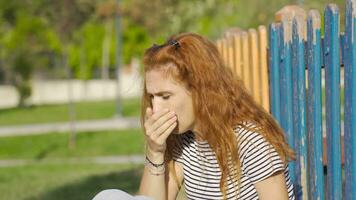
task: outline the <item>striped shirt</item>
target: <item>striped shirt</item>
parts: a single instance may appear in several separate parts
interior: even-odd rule
[[[227,199],[255,200],[259,198],[254,184],[267,178],[275,173],[283,170],[285,176],[289,199],[295,199],[293,191],[293,186],[290,180],[289,170],[288,165],[285,165],[278,154],[273,147],[263,136],[258,133],[246,130],[241,127],[235,130],[238,139],[242,139],[238,150],[241,166],[240,187],[236,190],[236,183],[228,179],[227,194]],[[221,171],[217,162],[215,154],[210,147],[207,141],[196,141],[193,132],[182,134],[178,147],[173,152],[173,159],[183,165],[184,179],[184,183],[186,194],[188,199],[213,199],[211,200],[224,199],[220,187]]]

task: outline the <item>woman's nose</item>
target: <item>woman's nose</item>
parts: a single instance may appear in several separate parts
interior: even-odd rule
[[[162,104],[159,100],[159,98],[153,98],[152,103],[152,107],[153,113],[155,113],[160,110],[162,109],[161,103]]]

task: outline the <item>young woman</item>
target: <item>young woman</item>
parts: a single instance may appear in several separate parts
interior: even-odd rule
[[[293,152],[288,146],[283,132],[273,118],[260,106],[256,104],[241,82],[238,77],[234,76],[230,69],[224,66],[222,59],[213,43],[198,34],[187,33],[171,37],[164,45],[155,45],[146,51],[143,62],[145,77],[141,116],[146,138],[146,161],[140,188],[140,194],[156,200],[175,199],[182,184],[184,184],[188,199],[294,199],[293,188],[289,175],[288,161],[295,158]]]
[[[288,161],[294,158],[293,151],[288,147],[283,132],[271,116],[260,106],[256,104],[244,87],[242,82],[225,66],[214,44],[198,34],[187,33],[171,37],[164,45],[155,45],[146,51],[143,61],[145,78],[142,105],[142,114],[141,118],[146,138],[146,161],[139,191],[140,195],[156,200],[174,200],[183,183],[188,199],[246,199],[277,200],[294,199],[293,188],[289,175]],[[144,197],[132,197],[120,190],[106,190],[96,195],[95,200],[138,199]]]

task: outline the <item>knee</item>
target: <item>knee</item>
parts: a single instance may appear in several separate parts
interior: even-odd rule
[[[92,200],[118,200],[129,199],[130,197],[130,195],[125,192],[121,191],[122,190],[112,189],[106,189],[108,190],[104,190],[98,193]]]
[[[92,200],[152,200],[152,199],[147,197],[141,196],[132,196],[129,194],[123,191],[116,189],[106,189],[108,190],[104,190],[98,193]]]

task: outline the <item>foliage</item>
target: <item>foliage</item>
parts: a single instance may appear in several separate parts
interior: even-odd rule
[[[0,46],[2,46],[0,54],[0,59],[1,61],[10,83],[16,87],[20,97],[19,106],[24,106],[26,98],[30,96],[31,92],[30,83],[31,78],[35,65],[43,64],[47,63],[45,58],[41,56],[47,46],[49,37],[47,37],[50,32],[45,26],[42,19],[32,15],[21,6],[9,1],[0,12],[5,20],[0,22],[0,28],[3,32],[0,38]]]
[[[122,43],[121,49],[122,55],[122,64],[128,64],[133,57],[141,57],[145,49],[154,43],[159,43],[172,34],[183,32],[194,32],[205,35],[212,39],[220,37],[227,28],[237,26],[244,29],[255,28],[259,25],[267,25],[274,20],[274,14],[286,4],[302,4],[306,10],[315,8],[322,12],[328,2],[324,0],[320,1],[284,0],[265,1],[251,0],[247,1],[225,0],[152,0],[148,2],[140,0],[69,0],[57,1],[39,0],[33,1],[14,0],[10,1],[0,0],[0,60],[1,72],[0,78],[16,86],[21,96],[21,105],[30,93],[29,87],[32,74],[39,70],[58,71],[63,70],[64,60],[68,57],[68,63],[75,78],[88,79],[101,77],[105,78],[104,73],[111,73],[110,77],[114,77],[116,53],[118,49],[116,26],[117,14],[120,14]],[[344,8],[344,0],[334,0],[343,14]],[[109,44],[104,45],[106,39]],[[63,78],[59,74],[57,78]],[[24,60],[19,62],[15,60]]]

